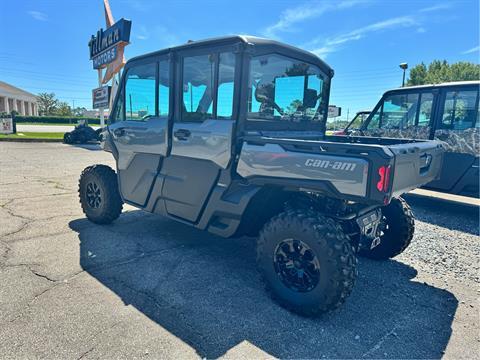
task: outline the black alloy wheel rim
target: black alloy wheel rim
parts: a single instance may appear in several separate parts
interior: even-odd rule
[[[313,290],[318,284],[320,277],[320,265],[317,257],[311,248],[307,244],[300,240],[292,239],[285,239],[280,242],[276,248],[274,254],[274,267],[277,274],[283,283],[289,288],[298,292],[308,292]]]
[[[87,201],[88,205],[92,208],[97,209],[101,206],[102,202],[102,196],[100,188],[95,182],[89,182],[87,185],[86,193]]]

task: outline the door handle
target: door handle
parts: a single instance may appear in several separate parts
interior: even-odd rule
[[[174,132],[174,136],[179,140],[187,140],[189,136],[190,138],[191,133],[189,130],[185,129],[180,129]]]
[[[125,135],[125,129],[123,128],[115,128],[113,132],[115,136],[120,137]]]

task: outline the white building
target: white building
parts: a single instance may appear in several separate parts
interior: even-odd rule
[[[29,92],[23,90],[4,82],[0,81],[0,113],[3,112],[9,113],[14,110],[18,112],[19,115],[28,116],[38,116],[38,112],[37,97]]]

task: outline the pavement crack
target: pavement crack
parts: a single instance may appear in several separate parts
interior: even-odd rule
[[[397,325],[395,325],[392,329],[383,335],[376,344],[367,351],[361,356],[362,358],[369,357],[376,351],[381,348],[381,347],[386,340],[391,336],[395,334],[395,330],[397,329]]]
[[[86,351],[81,354],[80,355],[77,359],[78,360],[82,359],[83,358],[88,355],[91,351],[93,351],[95,347],[92,347],[90,348]]]

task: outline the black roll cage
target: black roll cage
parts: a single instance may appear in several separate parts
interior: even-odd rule
[[[325,99],[329,99],[330,91],[330,81],[334,73],[332,69],[318,57],[313,54],[298,48],[271,40],[241,36],[232,36],[195,42],[190,42],[184,45],[155,52],[136,57],[128,61],[124,68],[118,90],[110,114],[109,123],[116,122],[115,113],[119,101],[123,100],[123,119],[126,119],[125,83],[128,70],[132,67],[156,62],[155,116],[158,117],[159,84],[159,62],[168,59],[170,72],[169,85],[169,129],[173,127],[173,122],[181,122],[183,95],[183,78],[182,70],[184,57],[209,54],[214,54],[217,61],[221,52],[232,52],[236,55],[232,117],[235,121],[235,129],[238,135],[250,130],[300,130],[325,131],[327,116],[327,110],[323,109],[324,119],[317,123],[308,122],[296,123],[285,121],[269,121],[247,118],[248,82],[250,61],[252,57],[270,54],[275,54],[287,57],[293,60],[301,61],[318,67],[324,76],[324,83]],[[217,119],[217,112],[215,106],[217,100],[219,63],[215,61],[215,67],[214,82],[215,90],[212,95],[213,107],[213,118]],[[324,101],[319,105],[328,108],[328,101]]]

